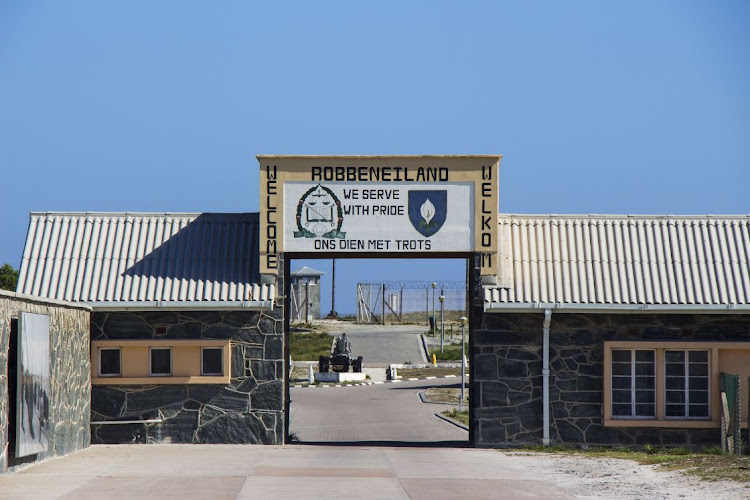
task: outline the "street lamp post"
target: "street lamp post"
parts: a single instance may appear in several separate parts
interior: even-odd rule
[[[445,297],[442,293],[439,297],[440,304],[441,310],[441,325],[440,350],[442,354],[443,352],[444,336],[444,305]]]
[[[464,340],[465,336],[465,327],[468,321],[467,317],[461,317],[460,319],[462,336],[461,340],[462,344],[462,352],[461,375],[461,388],[459,406],[459,411],[462,411],[462,407],[464,398],[465,376],[465,344]]]
[[[435,334],[435,322],[436,318],[435,311],[435,290],[437,286],[437,282],[432,282],[431,285],[433,293],[432,294],[432,336],[436,335]]]

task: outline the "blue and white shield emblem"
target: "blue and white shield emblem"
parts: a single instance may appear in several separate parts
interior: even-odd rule
[[[408,193],[408,211],[409,219],[415,229],[425,237],[429,237],[438,232],[445,222],[447,214],[447,190],[410,190]]]

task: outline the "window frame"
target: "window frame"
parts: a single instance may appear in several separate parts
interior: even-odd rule
[[[149,346],[148,363],[148,369],[149,377],[171,377],[173,373],[174,369],[173,360],[173,351],[171,346]],[[165,350],[169,351],[169,373],[153,373],[152,369],[153,367],[152,354],[154,350]]]
[[[122,377],[122,349],[119,347],[99,347],[97,350],[97,373],[98,377],[114,378],[118,377]],[[102,351],[117,351],[119,360],[119,373],[106,374],[102,372]]]
[[[225,370],[224,361],[225,351],[223,347],[206,346],[202,346],[200,356],[200,376],[224,376],[224,368]],[[204,352],[207,350],[218,350],[220,353],[220,372],[204,372]]]
[[[743,352],[750,357],[750,341],[730,341],[716,342],[712,341],[640,340],[607,340],[603,342],[602,400],[603,426],[608,427],[627,428],[631,427],[713,429],[720,428],[721,407],[720,402],[720,370],[724,370],[724,353],[735,351]],[[663,370],[663,353],[657,356],[657,368],[660,375],[657,379],[657,418],[648,420],[613,417],[610,410],[611,398],[611,385],[610,374],[613,349],[653,348],[662,353],[666,350],[692,349],[709,351],[709,384],[711,396],[710,403],[710,419],[665,418],[665,386],[666,382],[661,374]],[[744,363],[742,356],[734,355],[728,363]],[[743,429],[748,427],[743,419]]]
[[[658,390],[658,363],[657,358],[658,354],[656,349],[650,348],[634,347],[630,348],[626,347],[610,347],[609,378],[609,412],[613,420],[654,420],[658,418],[657,404],[658,398],[657,394]],[[629,389],[631,394],[631,415],[614,415],[614,410],[613,406],[615,403],[612,394],[614,390],[612,382],[614,376],[612,372],[613,362],[611,357],[611,353],[617,350],[631,352],[631,358],[629,363],[631,368],[630,378],[631,380],[631,388]],[[652,406],[653,404],[653,415],[636,415],[637,404],[636,397],[636,366],[638,362],[636,356],[636,351],[647,351],[653,353],[653,374],[652,376],[654,384]]]
[[[664,390],[663,405],[664,419],[671,421],[710,421],[712,418],[711,403],[712,392],[711,387],[712,377],[711,348],[701,348],[667,347],[662,350],[663,361],[662,366],[662,374],[664,381]],[[685,389],[683,390],[685,397],[685,408],[689,411],[689,352],[694,351],[701,351],[707,353],[707,376],[708,380],[707,389],[707,401],[706,405],[708,410],[707,416],[703,416],[695,417],[687,415],[677,416],[667,416],[666,380],[667,376],[666,372],[667,368],[666,355],[667,351],[681,351],[685,353],[685,359],[683,363],[684,371]]]

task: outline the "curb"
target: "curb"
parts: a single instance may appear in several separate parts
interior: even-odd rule
[[[458,406],[458,403],[436,402],[427,400],[424,394],[424,391],[420,391],[418,394],[419,398],[420,398],[422,403],[431,404],[446,405],[454,407]]]
[[[465,430],[468,431],[468,426],[467,426],[460,422],[454,420],[439,413],[435,413],[434,415],[440,419],[441,419],[455,426]]]
[[[458,378],[458,375],[447,375],[443,376],[433,376],[418,378],[409,378],[381,381],[374,381],[349,384],[316,384],[310,385],[306,383],[290,384],[290,387],[310,388],[323,387],[349,387],[366,386],[386,384],[399,383],[406,381],[411,381],[430,380],[439,379]],[[468,381],[468,376],[466,378]]]
[[[427,346],[425,337],[423,333],[421,333],[420,336],[423,351],[424,359],[425,357],[428,364],[430,361],[430,357],[429,350]]]

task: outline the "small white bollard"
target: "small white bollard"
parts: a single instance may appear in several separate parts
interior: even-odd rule
[[[391,366],[390,369],[390,379],[392,380],[396,380],[398,377],[397,373],[397,369],[395,366]]]
[[[308,383],[311,385],[315,383],[314,375],[313,370],[313,366],[314,365],[310,364],[308,366]]]

